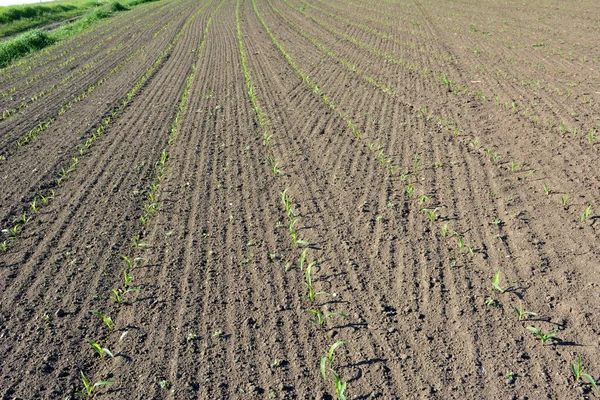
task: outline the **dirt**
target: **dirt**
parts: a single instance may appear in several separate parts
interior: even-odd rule
[[[347,399],[594,399],[600,395],[585,376],[576,382],[571,367],[581,357],[583,372],[600,382],[600,286],[597,280],[600,195],[596,130],[600,124],[594,2],[534,1],[529,3],[389,1],[375,4],[358,0],[208,0],[150,3],[107,22],[2,71],[0,90],[25,99],[26,105],[0,122],[1,238],[6,249],[0,252],[0,399],[68,399],[83,390],[82,371],[90,382],[112,381],[93,390],[96,399],[337,399],[333,370],[347,385]],[[332,345],[341,340],[333,361],[323,380],[319,363]],[[309,263],[316,299],[307,298],[306,274]],[[92,340],[115,355],[99,357],[87,341]],[[332,314],[319,328],[310,309]],[[528,327],[556,334],[543,343]],[[29,131],[48,123],[34,139],[20,141]],[[100,311],[113,319],[112,330],[91,310]],[[109,298],[130,288],[120,304]],[[290,200],[291,214],[286,214],[282,192]],[[12,108],[8,97],[2,97],[2,110]],[[515,307],[533,313],[519,319]]]

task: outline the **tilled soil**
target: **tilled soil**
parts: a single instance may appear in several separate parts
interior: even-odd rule
[[[94,397],[109,399],[336,399],[335,375],[347,384],[347,399],[586,399],[600,396],[588,378],[600,381],[600,298],[597,212],[600,208],[597,130],[600,126],[597,21],[595,2],[535,1],[529,3],[480,1],[242,0],[164,1],[144,4],[0,71],[2,118],[0,125],[1,238],[0,269],[0,395],[2,399],[69,399],[84,389],[82,374],[92,383],[110,381],[92,389]],[[321,374],[322,357],[338,341],[333,360]],[[571,367],[580,358],[585,376],[576,381]],[[98,355],[90,340],[113,354]]]

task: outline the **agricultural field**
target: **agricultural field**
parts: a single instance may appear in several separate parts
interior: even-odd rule
[[[596,1],[388,0],[164,0],[138,5],[0,69],[0,399],[11,399],[467,399],[592,399],[600,397],[600,257],[598,216],[600,212],[600,63],[599,18]]]

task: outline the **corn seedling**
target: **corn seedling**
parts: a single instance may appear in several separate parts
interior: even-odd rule
[[[447,237],[448,235],[448,223],[446,223],[440,227],[441,231],[441,232],[444,237]]]
[[[419,205],[422,205],[428,202],[431,198],[430,196],[426,195],[421,195],[419,198]]]
[[[577,364],[571,364],[571,368],[574,376],[575,382],[577,382],[583,377],[593,386],[596,391],[598,391],[599,390],[597,385],[595,381],[592,376],[584,372],[583,369],[581,358],[582,357],[578,355],[577,362]]]
[[[485,298],[484,302],[486,306],[493,306],[497,303],[495,299],[490,296],[489,296]]]
[[[517,170],[518,166],[518,164],[514,161],[516,160],[512,159],[510,164],[510,168],[511,172],[515,172]]]
[[[343,341],[337,341],[331,346],[326,355],[325,355],[321,358],[320,369],[323,380],[326,380],[326,369],[327,365],[332,366],[333,366],[334,358],[334,352],[336,348],[346,343]]]
[[[524,179],[528,179],[530,175],[531,176],[535,171],[536,173],[536,169],[533,169],[531,170],[525,174]]]
[[[325,313],[318,309],[310,309],[306,311],[314,315],[314,318],[309,318],[308,320],[316,325],[320,328],[323,328],[327,319],[333,316],[340,316],[345,318],[349,317],[345,314],[337,312]]]
[[[286,212],[286,214],[291,221],[295,216],[296,216],[294,212],[291,207],[291,202],[289,198],[289,196],[287,196],[287,190],[289,189],[285,189],[281,194],[282,202],[284,205]]]
[[[412,198],[414,190],[412,183],[409,183],[405,191],[406,195],[410,198]]]
[[[454,234],[457,238],[458,242],[457,243],[459,250],[462,250],[464,248],[465,244],[463,238],[459,233],[455,232]]]
[[[147,243],[141,242],[140,239],[140,235],[136,235],[132,240],[133,242],[134,248],[147,247],[152,247]]]
[[[529,326],[525,328],[530,331],[536,335],[544,345],[547,340],[554,339],[558,330],[558,329],[559,328],[555,327],[550,331],[546,333],[541,332],[540,330],[532,326]]]
[[[347,382],[342,381],[338,374],[332,369],[330,369],[331,372],[334,378],[334,382],[336,393],[338,400],[346,400],[345,394],[344,393],[346,389],[347,385]]]
[[[32,210],[32,211],[37,213],[39,211],[39,207],[37,207],[36,202],[37,199],[34,199],[30,204],[30,206]]]
[[[114,324],[111,318],[112,317],[110,317],[99,311],[95,310],[89,310],[89,312],[100,317],[106,325],[108,328],[112,330],[114,328]]]
[[[580,215],[580,221],[583,222],[588,219],[588,218],[591,214],[592,210],[592,206],[590,205],[588,205],[588,206],[584,212]]]
[[[505,289],[503,289],[500,285],[500,270],[499,268],[494,276],[491,286],[492,286],[492,288],[500,293],[504,293]]]
[[[111,290],[113,294],[109,298],[118,304],[124,303],[123,302],[126,294],[132,292],[140,291],[142,289],[138,288],[134,288],[116,289],[112,288]]]
[[[90,398],[94,397],[94,391],[97,387],[106,385],[110,385],[114,383],[112,380],[102,381],[91,384],[86,377],[82,371],[80,371],[82,383],[84,387],[84,391],[75,392],[75,395]]]
[[[307,293],[306,297],[307,297],[309,301],[313,302],[316,298],[316,296],[320,295],[327,294],[326,292],[315,292],[313,287],[312,284],[311,272],[312,266],[316,264],[316,263],[317,262],[313,261],[312,262],[308,264],[305,270],[305,282],[307,286]]]
[[[437,213],[438,208],[434,208],[436,209],[424,209],[422,210],[429,218],[431,222],[434,222],[437,218],[438,217],[436,213]]]
[[[85,339],[96,352],[100,357],[103,360],[105,356],[109,356],[110,358],[114,358],[114,356],[110,350],[106,348],[101,347],[98,343],[92,340],[88,339]]]
[[[216,330],[215,332],[214,330],[212,337],[215,338],[219,338],[223,336],[223,331],[221,330]]]
[[[7,252],[9,245],[9,244],[8,240],[6,240],[1,243],[0,242],[0,247],[4,253]]]
[[[533,312],[525,311],[523,308],[522,303],[518,306],[520,307],[513,306],[513,308],[515,311],[518,317],[519,322],[520,321],[529,316],[537,316],[537,314]]]
[[[550,194],[551,190],[549,186],[545,183],[544,182],[543,189],[545,194],[548,195]]]
[[[567,207],[568,205],[569,197],[567,193],[566,195],[561,197],[561,202],[563,206],[563,207]]]
[[[295,244],[302,245],[308,245],[308,242],[298,239],[297,234],[295,230],[295,224],[299,221],[299,217],[294,217],[294,218],[290,220],[289,229],[292,245],[297,245]]]
[[[595,131],[594,129],[590,129],[589,136],[588,134],[587,140],[589,144],[593,144],[595,139]]]
[[[306,258],[306,254],[308,249],[304,249],[301,254],[299,261],[299,268],[302,272],[304,269],[304,265]]]

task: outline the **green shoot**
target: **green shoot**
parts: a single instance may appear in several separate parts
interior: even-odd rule
[[[135,288],[117,289],[112,288],[111,290],[113,294],[109,298],[118,304],[124,303],[123,302],[126,294],[132,292],[138,291],[142,290],[139,288]]]
[[[295,224],[299,221],[299,217],[294,217],[294,218],[290,220],[289,229],[289,231],[291,238],[292,245],[297,245],[295,244],[302,245],[308,245],[308,242],[298,239],[297,234],[295,230]]]
[[[555,327],[550,331],[546,333],[541,332],[540,330],[532,326],[529,326],[525,328],[533,333],[541,340],[542,344],[545,344],[545,342],[551,339],[554,339],[559,328]]]
[[[441,231],[441,232],[444,237],[447,237],[448,235],[448,223],[446,223],[440,227]]]
[[[426,195],[421,195],[419,198],[419,205],[423,205],[423,204],[428,202],[431,198],[430,196]]]
[[[90,383],[82,371],[80,371],[82,383],[84,386],[84,391],[75,392],[75,395],[89,398],[93,397],[95,388],[99,386],[110,385],[114,383],[114,381],[110,380],[97,382],[93,384]]]
[[[510,164],[510,168],[511,172],[515,172],[519,166],[518,165],[515,161],[516,160],[512,159]]]
[[[313,287],[312,284],[311,272],[312,266],[317,263],[314,261],[310,263],[309,263],[305,270],[305,282],[307,286],[307,290],[308,290],[306,297],[307,297],[309,301],[313,302],[316,298],[316,296],[324,294],[328,294],[325,292],[315,292]]]
[[[309,318],[309,321],[313,323],[319,327],[319,328],[323,328],[327,319],[333,316],[340,316],[345,318],[349,317],[345,314],[337,312],[325,313],[318,309],[309,309],[308,312],[313,314],[316,316],[313,318]]]
[[[89,312],[100,317],[110,330],[114,328],[114,324],[111,318],[108,316],[99,311],[95,310],[89,310]]]
[[[500,283],[500,269],[498,269],[494,277],[491,286],[492,284],[492,288],[500,293],[504,293],[505,289],[501,288]]]
[[[336,348],[346,343],[343,341],[336,341],[330,348],[326,355],[324,355],[321,359],[320,367],[321,373],[323,380],[326,380],[326,367],[328,363],[330,367],[331,365],[332,367],[334,360],[334,352]]]
[[[458,241],[457,245],[458,245],[459,250],[462,250],[465,246],[464,241],[462,237],[459,233],[455,232],[454,235],[457,237]]]
[[[302,272],[304,269],[304,265],[306,258],[306,254],[308,249],[304,249],[301,254],[299,261],[299,268]]]
[[[344,393],[346,389],[347,385],[347,382],[342,381],[337,373],[332,369],[330,369],[330,370],[334,377],[334,383],[338,400],[346,400],[345,394]]]
[[[429,218],[431,222],[435,222],[435,221],[437,218],[438,217],[436,213],[437,213],[438,208],[434,208],[436,209],[424,209],[422,210]]]
[[[494,299],[490,296],[488,296],[487,298],[486,296],[485,302],[484,300],[486,306],[492,306],[496,305],[496,300]]]
[[[592,209],[591,203],[586,209],[580,216],[580,222],[583,222],[588,219],[588,217],[591,215]]]
[[[549,186],[545,183],[544,182],[543,189],[545,194],[548,195],[550,194],[551,190]]]
[[[285,189],[281,194],[282,202],[284,205],[286,212],[286,214],[291,221],[295,216],[296,216],[294,212],[291,207],[291,202],[287,193],[288,189]]]
[[[567,193],[566,195],[561,197],[561,202],[563,206],[563,207],[567,207],[569,199],[569,197]]]
[[[140,235],[136,235],[132,240],[134,245],[134,248],[147,247],[151,247],[150,244],[142,242],[140,242]]]
[[[517,314],[518,318],[519,322],[520,321],[529,316],[537,316],[537,314],[533,312],[525,311],[523,308],[522,303],[520,303],[519,307],[513,306],[513,308]]]
[[[88,339],[86,339],[86,340],[97,353],[100,357],[102,360],[107,355],[112,358],[114,358],[114,356],[111,351],[106,348],[102,348],[98,343],[92,340]]]
[[[592,376],[586,373],[584,373],[581,358],[578,354],[577,365],[573,364],[571,364],[571,368],[574,375],[575,381],[577,382],[583,377],[587,379],[589,383],[593,386],[596,391],[600,390],[599,389],[595,381]]]
[[[34,199],[30,204],[32,211],[37,213],[39,211],[39,207],[36,204],[37,199]]]
[[[405,192],[407,196],[407,197],[412,198],[414,190],[412,183],[409,183],[406,188]]]

